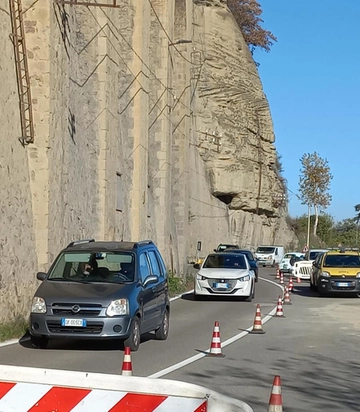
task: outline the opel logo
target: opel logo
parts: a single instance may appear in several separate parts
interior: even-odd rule
[[[80,306],[78,305],[73,305],[72,308],[72,312],[75,313],[79,313],[80,311]]]
[[[345,278],[345,275],[342,275],[342,278]]]

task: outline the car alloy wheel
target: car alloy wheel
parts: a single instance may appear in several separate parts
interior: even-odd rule
[[[133,321],[131,334],[130,335],[124,342],[124,346],[130,348],[130,350],[134,352],[138,350],[140,345],[140,337],[141,339],[140,330],[140,322],[137,316]]]
[[[162,322],[161,325],[155,332],[156,339],[161,340],[166,340],[168,336],[169,330],[169,313],[167,309],[165,309]]]

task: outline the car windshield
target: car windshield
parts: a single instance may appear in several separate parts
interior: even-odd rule
[[[359,256],[354,255],[350,255],[343,254],[339,255],[327,255],[324,260],[324,267],[343,267],[341,268],[348,267],[348,268],[355,267],[360,267],[360,260]]]
[[[272,247],[258,247],[256,251],[256,253],[272,253],[274,252],[274,248]]]
[[[134,281],[134,254],[126,252],[115,253],[109,252],[98,252],[94,253],[88,252],[65,252],[60,255],[48,276],[48,280],[57,281],[74,281],[87,283],[91,282],[110,283],[121,283]]]
[[[309,253],[309,260],[315,260],[317,256],[321,253],[325,253],[322,251],[313,251]]]
[[[247,250],[233,249],[227,249],[227,252],[231,253],[244,254],[250,262],[251,261],[255,261],[255,260],[251,252]]]
[[[289,253],[287,254],[285,254],[283,258],[284,259],[290,259],[295,256],[296,256],[296,255]]]
[[[245,258],[243,254],[230,254],[232,255],[226,254],[228,255],[209,255],[203,264],[203,268],[218,268],[239,269],[247,269]]]

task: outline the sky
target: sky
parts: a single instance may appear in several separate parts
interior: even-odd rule
[[[360,115],[360,0],[258,0],[262,7],[263,27],[273,33],[278,39],[269,53],[257,50],[254,54],[254,58],[259,64],[259,72],[269,104],[274,125],[275,139],[275,146],[280,156],[289,192],[289,213],[293,218],[307,213],[307,207],[297,198],[301,165],[300,159],[304,153],[317,152],[320,157],[327,160],[333,177],[329,192],[332,196],[332,203],[326,211],[337,221],[356,216],[354,206],[360,203],[360,193],[358,179],[360,164],[360,141],[359,137]]]

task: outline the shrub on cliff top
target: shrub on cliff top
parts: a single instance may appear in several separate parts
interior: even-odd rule
[[[258,47],[268,52],[272,46],[277,40],[273,33],[261,27],[263,20],[261,19],[262,9],[257,0],[228,0],[228,5],[234,16],[240,28],[246,42],[252,54],[257,47]]]

